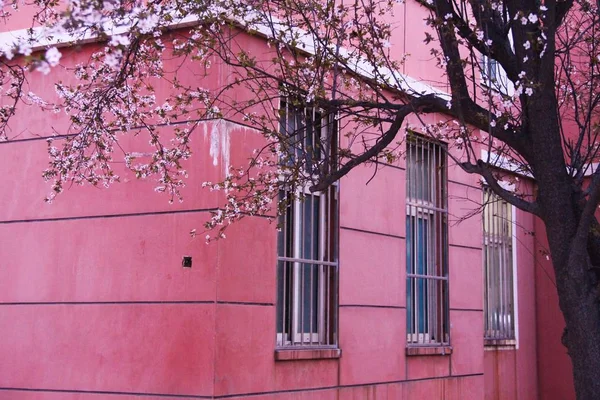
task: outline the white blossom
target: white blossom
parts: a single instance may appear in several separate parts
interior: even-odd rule
[[[47,63],[48,63],[50,67],[55,67],[58,65],[59,61],[62,56],[61,52],[55,47],[52,47],[46,51],[45,55],[45,59]]]
[[[31,45],[29,41],[25,39],[21,39],[19,42],[18,49],[18,53],[23,54],[21,55],[27,56],[31,55],[32,51],[32,49]]]
[[[126,35],[113,35],[109,43],[110,46],[118,46],[120,45],[127,46],[130,44],[130,40],[128,36]]]
[[[36,71],[40,72],[45,75],[47,75],[50,71],[51,69],[49,63],[45,61],[40,61],[37,65],[36,67]]]
[[[152,32],[157,26],[159,22],[159,16],[154,14],[150,14],[144,18],[139,20],[138,24],[138,28],[142,34],[146,34]]]
[[[530,13],[532,14],[529,14],[528,18],[531,23],[536,23],[538,20],[538,16],[536,14]]]
[[[14,56],[14,52],[13,47],[10,43],[0,43],[0,56],[4,56],[7,60],[11,60]]]
[[[112,51],[106,54],[104,60],[105,64],[110,67],[112,68],[116,68],[120,63],[122,57],[122,53],[121,50],[112,50]]]

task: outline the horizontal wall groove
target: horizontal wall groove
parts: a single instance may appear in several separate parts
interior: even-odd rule
[[[391,168],[393,169],[405,171],[406,169],[406,168],[401,166],[388,163],[379,161],[375,163],[378,167],[379,168]],[[375,173],[376,174],[378,171]]]
[[[0,302],[0,306],[37,306],[68,305],[164,305],[175,304],[173,305],[182,304],[208,304],[231,305],[263,306],[274,306],[274,303],[248,302],[223,301],[203,300],[181,300],[183,301],[174,300],[172,301],[59,301],[37,302]]]
[[[153,127],[169,127],[181,125],[187,125],[190,123],[212,123],[222,121],[228,122],[237,125],[242,128],[247,128],[255,130],[257,129],[249,124],[232,120],[228,118],[216,118],[212,119],[197,119],[177,121],[173,121],[166,123],[152,124]],[[0,141],[0,145],[7,145],[13,143],[17,143],[37,141],[47,141],[48,139],[59,140],[70,138],[76,136],[76,134],[60,134],[62,135],[40,136],[18,139],[9,139],[5,141]],[[128,132],[132,131],[144,129],[144,126],[134,126]],[[118,129],[112,129],[111,132],[124,132]]]
[[[483,377],[484,373],[472,373],[474,374],[450,375],[438,377],[432,377],[413,379],[400,380],[376,382],[359,384],[340,385],[314,388],[293,389],[265,392],[242,393],[221,395],[216,395],[213,399],[222,399],[238,397],[246,397],[263,395],[278,394],[321,391],[349,388],[354,388],[367,387],[381,385],[397,384],[413,382],[438,380],[447,379],[453,379],[473,377]]]
[[[265,306],[270,307],[275,306],[275,303],[261,302],[253,302],[233,301],[222,301],[220,300],[216,302],[217,304],[228,305],[240,305],[261,306]]]
[[[363,233],[381,236],[389,237],[399,239],[405,239],[405,237],[403,236],[386,233],[384,233],[372,231],[344,226],[340,226],[340,230],[346,230],[350,231]]]
[[[0,302],[0,306],[39,306],[46,305],[44,306],[61,305],[139,305],[182,304],[213,304],[216,302],[209,300],[205,301],[60,301],[38,302]]]
[[[340,304],[339,307],[342,308],[346,307],[349,308],[375,308],[394,309],[406,309],[406,307],[405,306],[385,305],[380,305],[360,304]]]
[[[13,224],[24,223],[47,222],[72,221],[75,220],[104,219],[138,217],[158,215],[180,214],[191,213],[195,213],[217,211],[217,206],[212,208],[191,209],[181,210],[157,211],[153,211],[134,213],[111,214],[76,216],[55,217],[49,218],[26,219],[10,220],[0,220],[0,224]]]
[[[198,399],[222,399],[238,397],[245,397],[274,394],[310,392],[351,388],[367,387],[381,385],[397,384],[413,382],[438,380],[447,379],[454,379],[483,376],[483,373],[473,373],[475,374],[452,375],[437,377],[432,377],[413,379],[387,381],[358,384],[340,385],[323,387],[282,390],[262,392],[241,393],[218,395],[214,396],[198,395],[167,394],[161,393],[126,392],[116,391],[100,391],[86,390],[64,389],[26,388],[12,387],[0,387],[0,391],[46,392],[51,393],[70,393],[100,395],[125,396],[147,396]]]
[[[219,207],[214,207],[210,208],[193,209],[160,211],[154,211],[135,213],[111,214],[79,216],[58,217],[46,218],[30,219],[8,220],[0,220],[0,225],[5,224],[31,223],[40,222],[53,222],[79,220],[121,218],[134,217],[177,214],[193,213],[212,212],[219,210]],[[275,216],[263,215],[251,215],[247,213],[240,213],[247,217],[258,218],[272,220]]]
[[[479,186],[477,186],[471,185],[466,183],[453,180],[450,180],[449,178],[448,183],[456,184],[477,190],[481,191],[483,189]]]
[[[458,244],[453,244],[449,243],[449,247],[464,248],[464,249],[477,250],[482,250],[482,248],[480,247],[471,246]]]
[[[481,309],[477,309],[463,308],[456,308],[450,307],[449,310],[452,311],[458,311],[475,312],[482,312],[485,310]]]
[[[78,390],[76,389],[58,389],[36,388],[5,387],[0,387],[0,392],[5,391],[35,392],[40,393],[63,393],[82,394],[99,395],[122,396],[146,396],[159,397],[172,398],[195,399],[213,399],[213,396],[205,395],[193,395],[175,394],[155,393],[135,392],[113,391]]]
[[[17,139],[9,139],[4,141],[0,141],[0,145],[7,145],[19,143],[27,142],[46,141],[50,139],[55,140],[59,140],[64,139],[75,136],[75,134],[61,134],[63,135],[43,136],[39,136],[27,138]]]

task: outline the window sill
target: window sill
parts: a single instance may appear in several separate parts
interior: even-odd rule
[[[276,362],[277,361],[310,360],[325,359],[339,359],[341,356],[341,349],[324,349],[314,348],[312,349],[276,349],[274,354]]]
[[[406,356],[443,356],[452,354],[453,348],[447,345],[445,346],[414,346],[406,347]]]
[[[485,348],[489,348],[490,350],[507,348],[508,349],[514,349],[516,346],[516,340],[514,339],[484,339],[484,346]]]

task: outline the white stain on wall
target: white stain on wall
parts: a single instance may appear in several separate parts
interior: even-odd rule
[[[221,165],[225,176],[229,174],[231,148],[231,136],[235,130],[236,131],[241,134],[251,130],[252,134],[257,132],[256,130],[245,126],[221,119],[217,120],[202,122],[205,142],[210,139],[209,148],[209,154],[212,159],[212,164],[216,167]]]

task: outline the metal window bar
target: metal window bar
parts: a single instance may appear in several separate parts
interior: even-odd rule
[[[484,268],[484,339],[497,340],[515,340],[513,277],[512,228],[512,206],[492,192],[488,187],[484,187],[483,194],[484,198],[483,221]]]
[[[330,210],[337,210],[335,195],[336,187],[331,187],[327,193],[315,194],[302,194],[303,199],[293,196],[289,192],[281,191],[280,196],[289,198],[289,205],[285,214],[281,217],[282,228],[278,236],[278,286],[277,313],[277,343],[278,347],[297,346],[334,346],[337,342],[335,321],[337,321],[337,284],[338,268],[337,255],[335,250],[337,237],[329,233],[336,225],[336,217]]]
[[[485,82],[489,84],[498,82],[501,75],[500,68],[501,68],[497,60],[496,60],[482,54],[482,74],[484,78]]]
[[[288,101],[281,100],[280,105],[280,128],[281,132],[284,136],[282,143],[284,147],[284,152],[290,158],[279,161],[285,164],[290,165],[297,163],[301,164],[308,174],[318,174],[320,166],[324,160],[324,147],[331,147],[323,145],[332,142],[331,136],[333,129],[333,121],[329,121],[325,118],[320,110],[314,107],[299,108]]]
[[[407,147],[407,167],[406,171],[407,193],[406,211],[407,239],[407,344],[419,346],[449,344],[448,321],[447,225],[446,176],[446,156],[442,147],[423,138],[414,135],[409,137]]]
[[[280,199],[287,202],[287,210],[280,218],[280,231],[278,236],[277,291],[277,347],[335,347],[337,343],[337,322],[338,258],[337,254],[338,236],[337,229],[338,223],[337,186],[333,185],[323,193],[310,193],[305,190],[299,190],[295,193],[280,191]],[[311,108],[301,111],[282,100],[281,129],[289,139],[287,152],[292,151],[294,159],[303,162],[309,173],[317,167],[322,158],[321,142],[331,140],[330,131],[335,129],[333,118],[324,127],[322,115]],[[331,143],[329,148],[334,149],[336,144]]]

